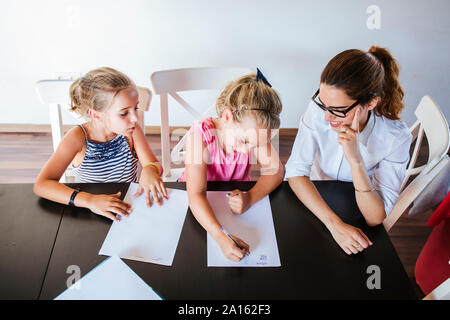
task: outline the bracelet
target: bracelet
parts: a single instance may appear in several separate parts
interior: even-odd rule
[[[371,192],[376,190],[377,189],[373,188],[369,190],[359,190],[355,188],[354,188],[356,192],[365,193]]]
[[[76,196],[80,191],[80,189],[75,189],[72,194],[71,196],[68,204],[71,206],[75,206],[74,204],[74,200]]]
[[[150,162],[148,163],[144,165],[143,164],[143,168],[150,166],[152,166],[156,168],[158,175],[159,176],[161,176],[162,173],[159,166],[155,163],[154,162]]]

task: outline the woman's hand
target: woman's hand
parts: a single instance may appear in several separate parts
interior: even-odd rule
[[[243,192],[237,189],[235,189],[229,193],[229,205],[232,212],[239,215],[247,211],[251,204],[250,194],[247,192]]]
[[[338,244],[348,255],[357,253],[362,251],[367,248],[373,244],[361,229],[352,226],[341,221],[340,221],[333,224],[329,229],[334,239]]]
[[[354,115],[353,121],[350,127],[343,125],[339,134],[338,135],[338,143],[342,146],[345,156],[347,160],[350,164],[357,163],[361,163],[361,157],[358,144],[359,125],[360,111],[359,106]]]
[[[131,205],[119,199],[121,192],[117,192],[116,194],[104,195],[97,195],[89,194],[87,202],[87,207],[94,213],[109,218],[114,221],[120,221],[120,218],[116,215],[127,217],[131,211]]]
[[[168,194],[163,181],[159,176],[157,171],[155,167],[151,166],[147,166],[142,169],[141,176],[139,182],[139,188],[134,196],[135,198],[139,196],[144,192],[146,200],[147,206],[151,208],[152,202],[151,198],[155,200],[158,205],[162,205],[162,198],[168,200]],[[152,197],[150,195],[151,192]]]
[[[239,238],[233,235],[231,235],[233,238],[243,249],[240,249],[224,232],[217,241],[222,251],[226,258],[235,262],[239,262],[245,255],[249,253],[249,245]]]

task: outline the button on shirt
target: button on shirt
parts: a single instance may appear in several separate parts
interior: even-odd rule
[[[405,176],[406,167],[409,160],[409,150],[412,138],[408,128],[404,122],[396,120],[391,120],[372,112],[364,129],[359,135],[358,139],[360,154],[373,186],[377,191],[383,200],[386,214],[389,215],[398,197],[399,190]],[[333,180],[352,182],[350,166],[344,155],[343,149],[338,142],[338,133],[331,129],[329,122],[324,119],[324,112],[311,102],[307,110],[300,120],[299,128],[290,157],[286,165],[286,178],[298,176],[310,176],[313,163],[319,165],[322,172]]]

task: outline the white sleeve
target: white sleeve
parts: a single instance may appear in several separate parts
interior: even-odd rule
[[[372,182],[375,188],[383,199],[385,210],[387,216],[390,214],[399,195],[399,190],[405,176],[407,166],[409,159],[409,151],[412,137],[408,130],[399,140],[399,143],[395,144],[392,153],[382,160],[379,163],[373,173]]]
[[[313,121],[310,107],[302,117],[300,123],[297,135],[289,158],[286,164],[286,170],[285,179],[297,176],[309,176],[317,148],[317,142],[314,136],[314,130],[311,125],[311,121]]]

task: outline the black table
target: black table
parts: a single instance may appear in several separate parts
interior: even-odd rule
[[[231,268],[207,267],[206,233],[188,211],[173,263],[170,267],[124,259],[125,263],[165,299],[416,299],[413,289],[389,237],[382,225],[372,228],[367,226],[357,207],[351,183],[331,181],[313,182],[331,207],[345,221],[363,229],[374,245],[360,254],[348,256],[342,251],[323,224],[298,200],[285,181],[270,196],[274,222],[281,262],[281,268]],[[46,246],[45,257],[36,254],[42,260],[49,258],[48,250],[52,250],[46,273],[38,270],[30,271],[45,278],[39,299],[53,299],[66,289],[66,283],[71,273],[67,273],[67,268],[72,265],[79,266],[82,277],[106,258],[98,254],[112,222],[85,209],[62,206],[62,218],[54,244]],[[82,190],[94,193],[113,193],[120,191],[125,194],[129,184],[79,184]],[[230,190],[236,188],[247,191],[255,182],[208,182],[208,190]],[[367,273],[367,268],[372,265],[379,266],[381,274],[381,289],[368,289],[366,281],[372,275]],[[166,183],[167,187],[185,189],[185,183]],[[27,201],[35,204],[44,202],[31,197]],[[59,221],[58,209],[54,209],[55,213],[50,216]],[[31,268],[25,261],[21,268],[26,271]],[[2,296],[11,298],[2,285]],[[21,277],[10,269],[13,278]],[[8,276],[1,273],[0,278],[4,279]],[[47,211],[38,215],[49,215]],[[24,189],[31,188],[25,184]],[[49,207],[51,202],[45,202]]]
[[[0,184],[0,191],[0,299],[38,299],[52,251],[63,212],[64,206],[53,202],[38,198],[32,191],[32,185],[22,184]]]

